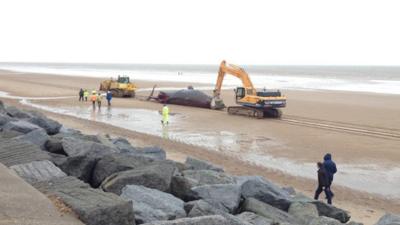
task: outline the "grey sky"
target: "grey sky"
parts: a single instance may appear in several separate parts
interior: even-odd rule
[[[215,64],[224,59],[240,64],[353,64],[376,65],[400,65],[399,1],[342,0],[328,1],[318,0],[240,1],[210,0],[196,1],[183,0],[159,1],[152,0],[142,1],[113,1],[39,0],[35,1],[3,0],[0,4],[0,61],[63,62],[151,63],[176,63]]]

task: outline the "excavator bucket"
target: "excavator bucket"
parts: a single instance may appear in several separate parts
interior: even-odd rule
[[[218,98],[214,98],[216,97],[212,98],[210,105],[210,108],[216,110],[221,110],[225,108],[226,107],[222,99]]]

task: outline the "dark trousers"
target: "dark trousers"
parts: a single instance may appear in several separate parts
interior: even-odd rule
[[[98,105],[99,110],[101,107],[101,102],[99,100],[97,103]]]
[[[328,186],[326,187],[319,185],[315,192],[314,200],[318,200],[319,196],[322,192],[323,191],[324,191],[327,199],[328,204],[332,204],[332,194],[330,190],[330,187]]]
[[[79,101],[83,101],[84,99],[83,95],[81,96],[79,96]]]
[[[108,106],[111,106],[111,99],[107,99],[108,102]]]

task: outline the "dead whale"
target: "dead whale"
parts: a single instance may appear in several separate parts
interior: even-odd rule
[[[162,103],[171,104],[190,106],[194,107],[209,108],[211,103],[212,97],[200,91],[196,90],[192,88],[187,88],[189,89],[184,89],[176,91],[160,91],[156,99],[158,101]]]

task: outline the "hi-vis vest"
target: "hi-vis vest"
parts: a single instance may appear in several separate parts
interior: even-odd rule
[[[91,95],[91,101],[96,101],[97,97],[96,95]]]

